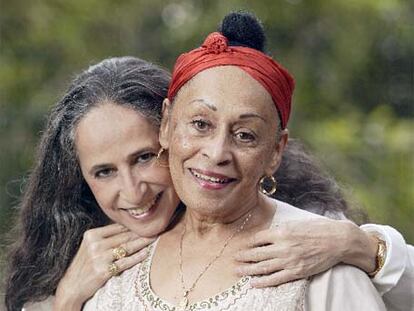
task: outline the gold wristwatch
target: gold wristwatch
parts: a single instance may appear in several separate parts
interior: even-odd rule
[[[375,257],[376,263],[376,267],[374,271],[367,274],[372,278],[375,277],[377,273],[381,270],[384,265],[386,259],[386,255],[387,251],[386,242],[377,236],[374,237],[377,239],[378,244],[376,258]]]

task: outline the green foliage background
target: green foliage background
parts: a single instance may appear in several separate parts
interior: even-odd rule
[[[390,224],[402,232],[408,242],[414,243],[414,158],[413,61],[414,57],[413,32],[414,9],[408,0],[314,0],[208,1],[70,0],[1,0],[0,13],[0,241],[0,251],[4,253],[5,237],[12,225],[21,188],[33,162],[35,150],[48,110],[61,95],[74,74],[91,64],[109,56],[134,55],[170,68],[179,52],[198,46],[206,34],[216,29],[218,22],[230,10],[247,9],[256,13],[264,22],[268,36],[268,50],[295,75],[297,86],[290,132],[293,137],[301,138],[343,185],[351,202],[364,208],[373,222]]]

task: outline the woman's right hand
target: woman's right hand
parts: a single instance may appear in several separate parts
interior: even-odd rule
[[[117,224],[112,224],[107,226],[91,229],[85,232],[79,249],[66,272],[64,276],[60,281],[57,288],[53,310],[80,310],[83,304],[100,288],[105,284],[108,279],[112,276],[109,270],[109,266],[113,262],[118,266],[120,273],[142,261],[147,255],[147,250],[145,247],[156,239],[150,238],[142,238],[121,225]],[[113,249],[121,246],[126,250],[127,254],[125,257],[114,261]]]

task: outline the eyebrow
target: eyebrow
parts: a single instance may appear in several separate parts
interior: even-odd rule
[[[257,114],[253,113],[245,113],[247,114],[243,114],[239,116],[240,119],[253,118],[258,118],[264,121],[265,122],[267,122],[267,120],[261,116]]]
[[[204,105],[211,110],[216,111],[217,111],[217,108],[215,106],[208,102],[203,99],[194,99],[189,102],[189,104],[196,103],[200,103]]]
[[[204,105],[208,108],[214,111],[217,111],[217,108],[212,104],[208,102],[203,99],[194,99],[189,102],[189,104],[196,103],[200,103]],[[267,122],[267,120],[263,117],[257,114],[253,113],[246,113],[239,116],[240,119],[254,118],[258,118],[264,121],[265,122]]]
[[[104,163],[100,164],[93,165],[92,168],[87,172],[91,175],[102,169],[104,169],[114,166],[110,163]],[[127,156],[127,159],[130,160],[136,157],[141,154],[148,152],[152,152],[150,148],[144,148],[139,150],[138,150],[135,152],[133,152]]]

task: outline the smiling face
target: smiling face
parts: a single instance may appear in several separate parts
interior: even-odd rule
[[[103,212],[112,220],[125,226],[140,236],[150,237],[158,234],[166,228],[172,216],[179,201],[173,188],[168,168],[159,166],[156,162],[156,156],[160,146],[158,140],[158,128],[150,122],[143,116],[131,108],[123,107],[110,103],[103,103],[92,109],[79,123],[76,132],[75,142],[82,173]]]
[[[287,138],[287,133],[283,132],[281,140],[277,140],[278,122],[277,112],[270,95],[260,84],[241,69],[231,66],[223,66],[205,70],[198,74],[185,86],[179,92],[172,107],[165,109],[161,135],[162,146],[169,149],[169,159],[170,169],[176,190],[182,201],[190,208],[206,216],[229,217],[238,211],[241,213],[257,204],[258,196],[258,182],[263,175],[272,175],[281,160],[281,154]]]

